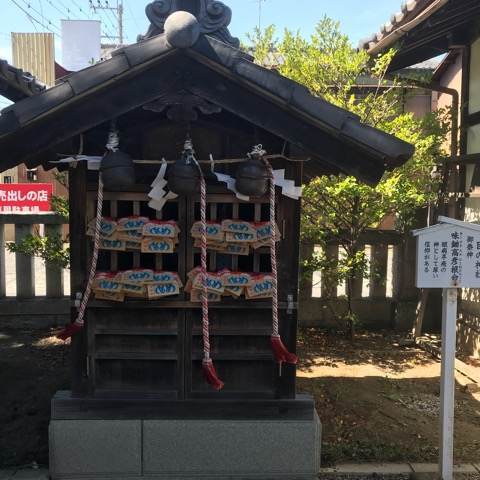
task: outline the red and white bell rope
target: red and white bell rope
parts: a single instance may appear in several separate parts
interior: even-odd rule
[[[206,182],[200,166],[197,162],[200,174],[200,201],[201,225],[201,265],[202,287],[202,330],[203,336],[204,356],[202,364],[203,372],[206,380],[215,390],[220,390],[224,387],[224,383],[220,380],[217,374],[210,355],[210,340],[209,317],[209,308],[207,282],[207,230],[206,211],[207,207],[206,188]]]
[[[77,317],[75,321],[65,328],[62,332],[57,335],[57,338],[65,341],[84,328],[84,319],[86,310],[91,294],[96,273],[99,251],[103,204],[103,184],[101,171],[99,173],[97,206],[94,239],[94,244],[90,272],[86,288],[79,308]]]
[[[267,160],[263,160],[269,172],[270,213],[271,239],[270,251],[271,257],[271,264],[273,285],[272,292],[272,330],[271,343],[275,359],[281,368],[283,363],[296,364],[298,361],[298,357],[289,351],[283,343],[281,339],[279,328],[278,287],[278,275],[276,249],[276,238],[277,234],[276,227],[276,203],[275,178],[272,166]]]

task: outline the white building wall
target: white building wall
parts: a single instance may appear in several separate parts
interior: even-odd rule
[[[0,183],[5,183],[8,178],[11,179],[11,183],[17,183],[18,181],[18,167],[4,171],[0,173]]]
[[[469,104],[469,113],[471,114],[480,111],[480,38],[472,44],[471,51],[470,79]],[[480,188],[477,187],[470,197],[466,199],[465,206],[465,221],[480,223]],[[476,125],[468,129],[468,134],[467,153],[471,154],[476,153],[480,153],[480,125]],[[467,167],[466,181],[467,189],[471,182],[475,167],[472,164]]]
[[[470,80],[470,92],[469,111],[470,115],[479,111],[480,111],[480,37],[472,44],[471,49],[471,57]]]
[[[480,358],[480,290],[476,289],[464,289],[462,292],[462,301],[460,305],[460,310],[459,321],[457,325],[458,346],[464,353]],[[471,45],[470,85],[469,96],[469,113],[471,114],[480,111],[480,38]],[[465,206],[465,220],[471,222],[480,223],[480,188],[477,187],[470,197],[466,199]],[[480,153],[480,125],[476,125],[468,129],[467,153],[471,154],[476,153]],[[475,166],[470,164],[467,168],[466,186],[470,186]]]

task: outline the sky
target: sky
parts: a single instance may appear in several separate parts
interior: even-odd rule
[[[355,44],[361,39],[377,31],[380,25],[388,20],[392,14],[400,9],[401,0],[262,0],[262,25],[276,24],[280,30],[286,27],[293,30],[299,30],[305,35],[311,34],[316,22],[323,16],[327,15],[341,22],[342,30],[350,36]],[[100,18],[89,9],[89,0],[0,0],[2,8],[0,19],[0,56],[7,59],[11,58],[9,37],[11,31],[22,32],[45,31],[47,30],[35,22],[34,18],[59,35],[60,19],[69,17],[73,19]],[[233,11],[233,19],[230,29],[234,35],[243,38],[259,24],[259,0],[223,0]],[[124,0],[125,8],[125,25],[128,42],[134,42],[138,33],[145,33],[148,23],[144,11],[149,0]],[[103,21],[105,33],[113,36],[115,20],[112,13],[101,12],[100,17]],[[31,15],[31,19],[21,10],[19,6]],[[116,0],[109,0],[111,5],[115,5]],[[98,0],[92,0],[93,4],[97,4]],[[105,0],[100,1],[105,5]]]
[[[285,28],[299,31],[306,36],[311,34],[318,20],[325,15],[339,21],[343,32],[349,35],[355,46],[362,39],[378,31],[380,25],[389,20],[392,14],[400,10],[401,0],[261,0],[261,23],[262,27],[275,23],[279,31]],[[99,1],[105,6],[106,0],[0,0],[1,11],[0,20],[0,57],[11,62],[11,53],[10,32],[18,32],[53,31],[56,35],[56,52],[58,61],[61,57],[60,19],[101,19],[104,33],[111,37],[116,35],[116,20],[113,12],[101,11],[93,12],[89,6],[91,1],[95,6]],[[223,0],[234,12],[230,29],[233,35],[242,39],[259,24],[259,0]],[[134,42],[138,34],[147,32],[148,22],[145,13],[145,7],[151,0],[124,0],[125,12],[125,25],[126,39],[128,43]],[[115,5],[117,0],[109,0],[110,5]]]

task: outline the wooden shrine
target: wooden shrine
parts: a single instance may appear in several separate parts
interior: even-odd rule
[[[279,334],[290,353],[296,350],[300,212],[301,202],[288,190],[321,173],[346,172],[372,184],[378,181],[386,169],[402,165],[413,153],[412,146],[361,123],[357,117],[312,95],[303,87],[253,63],[228,31],[232,11],[219,1],[158,0],[146,6],[151,28],[137,43],[115,51],[111,59],[65,77],[53,89],[31,92],[0,115],[0,166],[7,168],[20,163],[69,169],[71,219],[70,223],[72,298],[72,321],[76,321],[91,269],[94,238],[92,227],[99,198],[99,173],[112,132],[117,135],[116,148],[133,160],[134,178],[127,187],[104,188],[102,214],[106,226],[130,217],[143,217],[152,222],[175,222],[178,234],[167,254],[144,246],[140,229],[135,248],[128,248],[125,240],[101,238],[96,274],[112,275],[129,271],[175,272],[182,287],[173,295],[160,298],[92,294],[86,306],[85,327],[72,336],[72,387],[70,392],[59,392],[52,401],[51,446],[51,478],[270,478],[314,478],[318,469],[320,429],[312,398],[295,395],[295,364],[278,365],[272,352],[272,299],[214,295],[209,303],[211,357],[225,387],[216,391],[203,377],[202,307],[188,288],[191,272],[200,265],[199,242],[191,235],[201,218],[200,194],[173,196],[153,209],[150,195],[164,158],[167,163],[166,182],[172,181],[172,169],[184,150],[185,139],[189,137],[206,183],[207,220],[215,224],[230,221],[266,226],[270,220],[270,200],[267,193],[256,197],[237,196],[217,174],[233,179],[255,145],[262,144],[267,162],[287,180],[276,191]],[[232,250],[208,248],[207,272],[244,272],[255,278],[272,273],[269,243]],[[110,276],[108,285],[122,285],[118,277]]]

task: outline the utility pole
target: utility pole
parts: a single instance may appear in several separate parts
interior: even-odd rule
[[[95,13],[98,11],[109,11],[113,12],[116,16],[118,24],[117,27],[118,35],[114,37],[106,36],[104,34],[103,38],[106,38],[114,40],[118,40],[120,46],[124,44],[124,26],[123,22],[124,10],[123,0],[116,0],[116,6],[114,7],[110,6],[109,1],[105,0],[104,1],[98,0],[96,4],[94,4],[94,0],[90,0],[90,7]]]
[[[267,1],[265,0],[254,0],[258,3],[259,9],[258,25],[258,29],[261,30],[262,18],[262,4]]]

